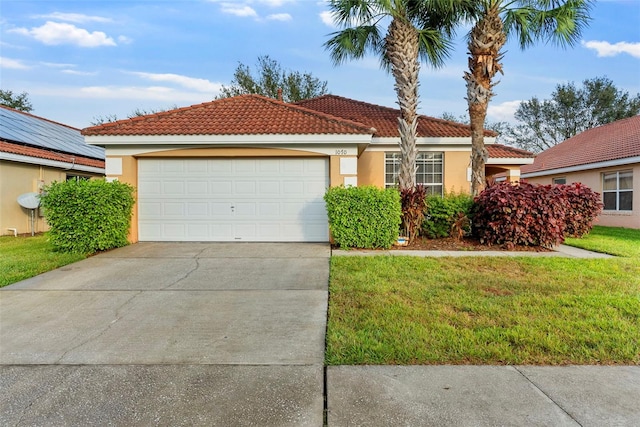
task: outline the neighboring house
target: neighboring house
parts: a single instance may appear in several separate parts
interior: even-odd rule
[[[399,164],[398,110],[387,108],[330,95],[294,104],[290,104],[256,95],[244,95],[83,129],[86,143],[106,147],[106,179],[117,179],[137,187],[137,201],[132,222],[130,241],[329,241],[328,225],[323,196],[327,187],[342,185],[375,185],[381,187],[395,185]],[[418,181],[427,185],[430,192],[441,194],[445,191],[470,191],[469,172],[471,143],[469,126],[421,116],[418,125]],[[530,154],[501,146],[489,147],[490,156],[487,169],[510,173],[511,177],[519,177],[519,166],[533,161]],[[495,134],[488,132],[486,139],[489,144],[495,141]]]
[[[585,131],[563,142],[540,153],[532,164],[522,167],[522,177],[531,183],[549,184],[553,183],[564,184],[579,182],[601,194],[604,205],[603,211],[599,217],[598,225],[640,228],[640,116],[635,116]]]
[[[0,105],[0,235],[31,232],[30,212],[19,205],[17,201],[19,196],[26,193],[41,192],[43,187],[52,183],[80,177],[104,176],[104,148],[86,145],[80,131],[81,130]],[[34,231],[41,232],[48,229],[40,210],[37,212]]]

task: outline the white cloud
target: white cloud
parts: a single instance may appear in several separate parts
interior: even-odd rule
[[[266,18],[267,20],[286,21],[290,21],[292,20],[292,16],[290,14],[286,13],[279,13],[277,14],[272,14],[267,16]]]
[[[61,21],[78,23],[95,22],[108,23],[113,21],[108,18],[97,16],[93,16],[75,13],[70,13],[54,12],[54,13],[43,15],[39,15],[33,16],[36,18],[53,19]]]
[[[515,122],[514,115],[516,111],[520,105],[522,101],[520,100],[515,100],[511,101],[506,101],[499,104],[489,104],[487,115],[492,121],[506,121],[511,123]]]
[[[63,63],[57,63],[45,62],[41,62],[42,65],[53,68],[72,68],[77,66],[75,64]]]
[[[216,93],[220,91],[221,87],[221,83],[215,83],[205,79],[195,78],[170,73],[162,74],[139,72],[133,72],[129,73],[145,79],[157,82],[167,82],[176,84],[185,88],[201,92],[212,93]]]
[[[92,97],[104,99],[141,99],[164,100],[169,100],[175,92],[172,88],[152,86],[150,87],[128,87],[106,86],[91,86],[81,88],[79,93],[80,97],[90,96]]]
[[[633,43],[623,42],[619,42],[614,44],[604,41],[581,41],[582,45],[587,48],[595,50],[598,57],[606,57],[615,56],[622,53],[626,53],[636,58],[640,58],[640,42]]]
[[[258,17],[257,13],[254,9],[247,5],[241,5],[230,3],[221,3],[221,11],[224,13],[231,14],[240,17],[253,17],[257,18]]]
[[[62,70],[61,73],[73,75],[82,76],[93,76],[99,74],[96,72],[85,72],[69,69],[64,69],[66,70]]]
[[[291,2],[295,0],[257,0],[261,3],[265,4],[270,7],[279,7],[288,2]]]
[[[103,32],[98,31],[90,32],[86,30],[67,23],[58,23],[49,21],[40,27],[35,27],[30,30],[23,28],[14,29],[9,31],[31,37],[47,45],[53,45],[70,44],[82,47],[116,46],[115,41]]]
[[[122,36],[118,36],[118,42],[122,44],[131,44],[133,41],[134,40],[128,37],[124,36],[120,35]]]
[[[326,25],[332,28],[337,28],[337,27],[334,21],[332,12],[328,11],[324,11],[319,14],[319,15],[322,22]]]
[[[19,69],[24,70],[32,68],[21,61],[20,60],[16,60],[4,57],[0,57],[0,68],[11,69]]]

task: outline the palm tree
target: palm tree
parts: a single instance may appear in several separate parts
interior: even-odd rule
[[[501,61],[503,55],[501,49],[510,37],[515,36],[522,50],[540,40],[548,41],[564,47],[573,45],[579,40],[582,28],[591,20],[588,13],[593,0],[477,0],[477,18],[468,36],[469,72],[465,72],[468,108],[472,133],[472,195],[478,195],[485,185],[485,166],[487,154],[484,144],[484,123],[490,98],[494,95],[492,79],[498,72],[503,73]]]
[[[335,22],[343,29],[331,34],[331,38],[325,43],[335,64],[339,64],[348,59],[358,59],[370,52],[380,57],[383,68],[390,70],[395,80],[395,89],[400,110],[399,124],[401,164],[398,180],[400,190],[409,189],[416,187],[416,160],[418,153],[416,142],[418,95],[420,59],[436,67],[442,66],[452,46],[452,38],[455,27],[462,19],[469,18],[475,2],[474,0],[329,0],[329,6]],[[387,23],[386,36],[382,34]]]

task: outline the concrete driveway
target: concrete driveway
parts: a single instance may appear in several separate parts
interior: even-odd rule
[[[94,425],[111,423],[117,425],[323,425],[323,365],[330,250],[327,244],[177,243],[141,243],[104,253],[2,289],[0,293],[0,425]]]

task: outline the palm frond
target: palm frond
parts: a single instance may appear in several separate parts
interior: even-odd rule
[[[383,51],[383,46],[384,40],[380,33],[380,29],[375,25],[364,25],[356,27],[349,28],[330,34],[331,38],[323,45],[329,52],[332,60],[334,64],[338,65],[349,59],[360,59],[370,52],[382,57],[384,56]]]
[[[446,60],[450,57],[451,51],[454,45],[452,39],[448,37],[440,31],[433,29],[423,29],[418,32],[419,36],[419,47],[420,59],[435,68],[439,68],[443,66]]]
[[[562,47],[572,46],[579,41],[583,30],[591,20],[589,13],[593,0],[530,0],[521,2],[522,7],[505,8],[503,13],[505,31],[509,37],[516,36],[521,48],[529,47],[537,41],[546,41]]]

